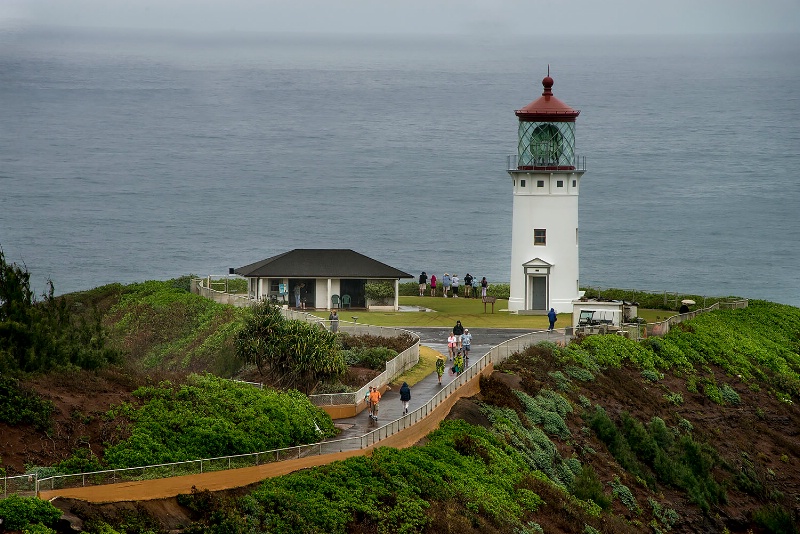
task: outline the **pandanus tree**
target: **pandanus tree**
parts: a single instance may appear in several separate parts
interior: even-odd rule
[[[318,326],[300,321],[285,319],[278,308],[267,301],[255,306],[242,329],[237,333],[236,344],[237,355],[243,362],[256,365],[260,373],[268,382],[277,387],[298,389],[309,395],[324,380],[343,374],[347,369],[343,356],[339,350],[335,335]]]

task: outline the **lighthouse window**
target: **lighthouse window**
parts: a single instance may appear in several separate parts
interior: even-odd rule
[[[577,184],[576,180],[573,180],[572,182],[572,186],[573,188],[576,187],[576,182]]]
[[[534,229],[534,245],[546,245],[546,229]]]
[[[538,180],[537,183],[537,187],[540,188],[544,188],[545,183],[544,180]]]
[[[526,185],[526,180],[522,179],[521,181],[520,179],[520,186],[524,188]]]
[[[557,187],[559,188],[563,188],[564,186],[564,181],[562,180],[558,180],[557,183]]]

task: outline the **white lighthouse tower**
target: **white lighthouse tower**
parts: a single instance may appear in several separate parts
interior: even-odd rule
[[[552,307],[559,313],[572,313],[573,302],[579,295],[578,207],[580,180],[585,170],[585,161],[575,155],[575,123],[579,113],[554,96],[552,92],[553,80],[548,73],[542,82],[544,89],[541,97],[515,112],[519,121],[517,154],[509,157],[508,171],[513,181],[511,268],[509,309],[519,313],[544,314]]]

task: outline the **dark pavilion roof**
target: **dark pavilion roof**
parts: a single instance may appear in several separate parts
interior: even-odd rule
[[[385,279],[413,278],[413,276],[397,269],[349,249],[294,249],[294,250],[277,255],[252,264],[234,269],[235,273],[244,277],[297,278],[362,278]]]

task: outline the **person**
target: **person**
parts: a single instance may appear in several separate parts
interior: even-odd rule
[[[367,408],[370,418],[372,418],[372,411],[370,397],[373,387],[374,386],[369,386],[366,392],[365,393],[364,402]]]
[[[469,331],[466,327],[462,336],[462,346],[464,354],[465,361],[468,361],[469,355],[471,348],[471,342],[472,336]]]
[[[452,281],[450,276],[448,273],[444,273],[442,281],[443,289],[443,297],[447,299],[448,293],[450,289],[451,283]]]
[[[406,382],[403,383],[399,391],[400,395],[400,400],[402,401],[403,409],[403,413],[404,415],[408,413],[408,409],[411,396],[410,388]]]
[[[432,274],[430,279],[431,295],[433,297],[435,297],[436,293],[436,285],[437,279],[435,275],[436,274]]]
[[[453,360],[455,354],[456,348],[456,337],[452,332],[448,337],[448,341],[447,339],[448,344],[449,360]]]
[[[294,286],[295,306],[298,310],[299,309],[301,305],[301,287],[305,284],[297,284]]]
[[[427,288],[427,279],[428,279],[427,275],[425,271],[423,271],[419,277],[419,297],[423,297]]]
[[[439,385],[442,385],[442,378],[445,369],[445,365],[444,358],[438,355],[436,362],[436,372],[438,377],[438,381]]]
[[[378,407],[381,395],[377,387],[372,387],[372,391],[370,394],[370,400],[371,412],[370,416],[372,420],[378,421]]]
[[[338,315],[337,310],[333,309],[329,315],[330,327],[330,331],[337,334],[339,326],[339,319]]]
[[[465,330],[460,320],[457,320],[456,324],[453,328],[453,334],[456,339],[456,348],[460,348],[462,344],[462,336]]]
[[[456,375],[460,374],[464,369],[464,363],[463,350],[459,349],[455,357],[453,369]]]
[[[682,303],[681,307],[680,305],[679,313],[681,314],[688,313],[690,310],[688,305],[684,303]]]
[[[467,273],[464,278],[464,282],[465,288],[464,290],[466,298],[470,298],[472,295],[472,287],[473,277],[468,273]]]
[[[454,298],[458,298],[459,284],[459,280],[458,276],[454,274],[451,279],[453,296]]]
[[[487,293],[488,283],[486,277],[484,276],[481,281],[481,295],[482,297],[486,297]]]
[[[548,313],[549,325],[548,331],[552,331],[554,330],[554,326],[557,319],[557,315],[554,309],[554,308],[551,307]]]

